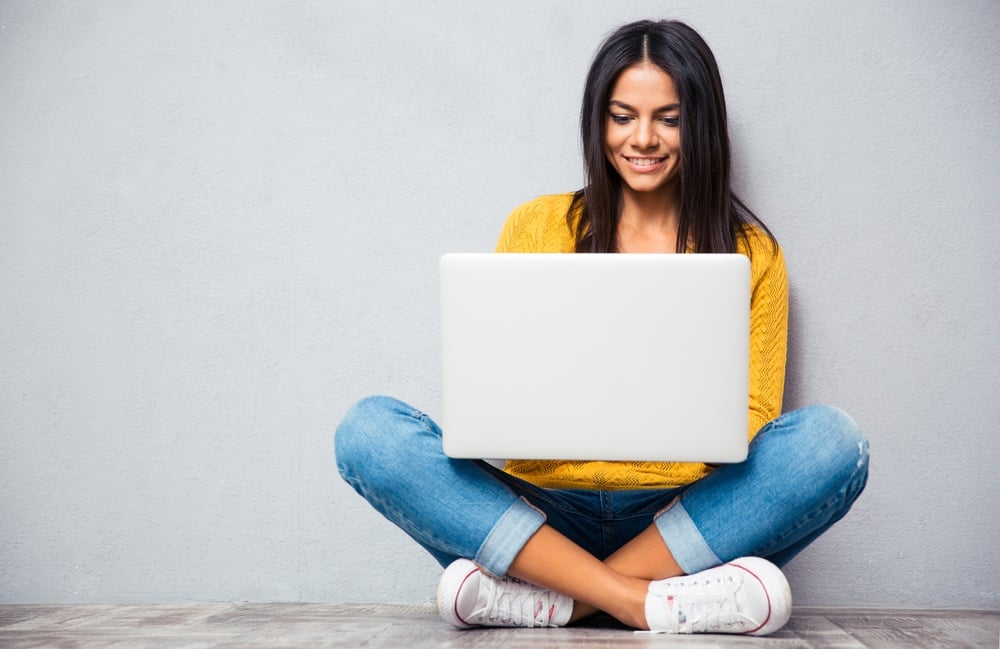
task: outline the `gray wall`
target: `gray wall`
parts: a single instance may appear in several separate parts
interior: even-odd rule
[[[430,602],[439,569],[338,479],[331,451],[332,429],[351,402],[373,391],[396,395],[438,412],[436,258],[445,251],[490,250],[507,212],[537,194],[575,189],[581,181],[576,122],[585,67],[603,34],[622,21],[648,16],[677,16],[694,24],[714,47],[727,84],[739,187],[786,247],[793,297],[787,407],[826,401],[850,410],[871,438],[874,462],[868,490],[847,518],[788,567],[799,604],[1000,608],[998,287],[1000,106],[1000,11],[996,2],[688,2],[672,10],[661,2],[634,2],[627,11],[606,3],[324,2],[0,2],[0,602],[135,602],[197,600]]]

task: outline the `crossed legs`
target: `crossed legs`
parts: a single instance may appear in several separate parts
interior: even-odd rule
[[[472,559],[491,574],[512,576],[574,599],[573,621],[602,610],[632,627],[647,628],[643,603],[651,581],[700,571],[744,555],[762,556],[782,565],[846,513],[863,488],[867,474],[867,444],[850,418],[833,408],[813,407],[791,412],[768,424],[754,440],[746,463],[727,465],[687,488],[668,510],[603,562],[545,521],[545,513],[512,487],[508,479],[473,462],[446,458],[440,448],[440,430],[428,416],[394,399],[376,397],[360,401],[343,420],[335,438],[338,467],[343,477],[372,505],[432,553],[444,566],[461,557]]]
[[[655,526],[650,526],[603,562],[593,556],[548,525],[543,525],[516,556],[508,572],[511,576],[563,594],[573,598],[574,604],[571,622],[585,618],[599,611],[605,612],[627,625],[641,629],[648,629],[644,611],[649,582],[683,574]]]

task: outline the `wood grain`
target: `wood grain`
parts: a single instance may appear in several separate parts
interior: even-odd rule
[[[808,649],[998,649],[1000,645],[1000,611],[945,611],[797,608],[786,628],[766,639],[718,635],[678,636],[636,634],[603,616],[582,625],[561,629],[481,629],[458,632],[441,621],[431,606],[372,604],[218,604],[25,606],[13,605],[0,606],[0,647],[17,649],[43,647],[83,649],[112,648],[231,649],[328,648],[419,649],[425,647],[468,647],[476,649],[567,649],[573,647],[680,647],[684,649],[761,648]]]

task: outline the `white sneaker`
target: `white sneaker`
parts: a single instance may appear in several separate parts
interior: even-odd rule
[[[572,613],[573,602],[570,598],[513,578],[495,578],[481,571],[473,562],[466,559],[459,559],[452,563],[444,572],[438,585],[436,599],[438,611],[444,620],[454,626],[462,629],[477,626],[504,627],[553,627],[567,624]]]
[[[787,580],[779,568],[765,559],[754,557],[744,557],[698,573],[652,582],[649,587],[645,605],[646,619],[651,631],[666,633],[727,633],[757,635],[767,635],[781,629],[791,616],[791,593]]]

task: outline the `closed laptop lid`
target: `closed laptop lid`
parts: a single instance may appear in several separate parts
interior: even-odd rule
[[[750,264],[741,254],[509,254],[451,253],[440,258],[442,325],[442,428],[445,454],[463,458],[739,462],[747,452]]]

